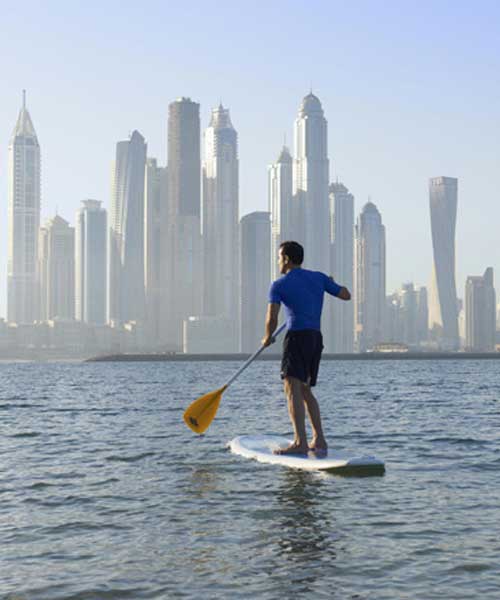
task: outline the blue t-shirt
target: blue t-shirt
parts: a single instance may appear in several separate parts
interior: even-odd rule
[[[332,279],[323,273],[300,268],[294,268],[274,282],[271,286],[269,294],[269,302],[278,304],[283,303],[287,320],[287,329],[292,330],[300,330],[309,329],[320,330],[320,325],[324,291],[336,297],[342,288]]]

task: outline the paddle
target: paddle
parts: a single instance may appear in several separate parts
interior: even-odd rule
[[[196,433],[201,434],[207,429],[215,416],[223,393],[246,368],[259,356],[266,346],[262,345],[240,368],[225,385],[218,389],[208,393],[200,397],[191,404],[186,410],[184,414],[184,420],[187,426]],[[287,327],[285,322],[273,335],[273,339]]]

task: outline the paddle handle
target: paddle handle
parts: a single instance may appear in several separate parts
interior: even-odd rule
[[[225,385],[224,388],[226,388],[233,383],[236,378],[261,354],[267,346],[262,345],[253,355],[249,357],[249,358],[231,378]],[[286,327],[286,321],[274,332],[273,337],[277,337]]]

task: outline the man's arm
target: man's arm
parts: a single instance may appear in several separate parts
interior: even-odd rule
[[[276,303],[269,303],[266,316],[265,333],[264,337],[262,340],[262,345],[267,346],[271,345],[274,341],[273,334],[277,327],[278,321],[278,316],[280,308],[280,304]]]
[[[338,285],[335,281],[332,276],[325,276],[325,283],[326,281],[325,289],[328,293],[340,299],[347,301],[351,299],[351,295],[349,291],[346,287]]]
[[[341,287],[341,289],[337,296],[339,298],[343,300],[347,301],[351,299],[351,295],[349,291],[346,287]]]

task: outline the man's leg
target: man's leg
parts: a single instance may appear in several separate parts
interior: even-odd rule
[[[301,382],[303,395],[308,414],[311,424],[313,433],[313,437],[309,445],[310,449],[327,450],[327,444],[323,433],[320,412],[318,403],[312,392],[310,386]]]
[[[293,426],[295,435],[293,444],[288,448],[276,452],[279,454],[293,454],[302,453],[306,454],[308,450],[305,423],[305,402],[303,394],[303,384],[298,378],[286,376],[284,380],[284,387],[288,402],[288,409]]]

